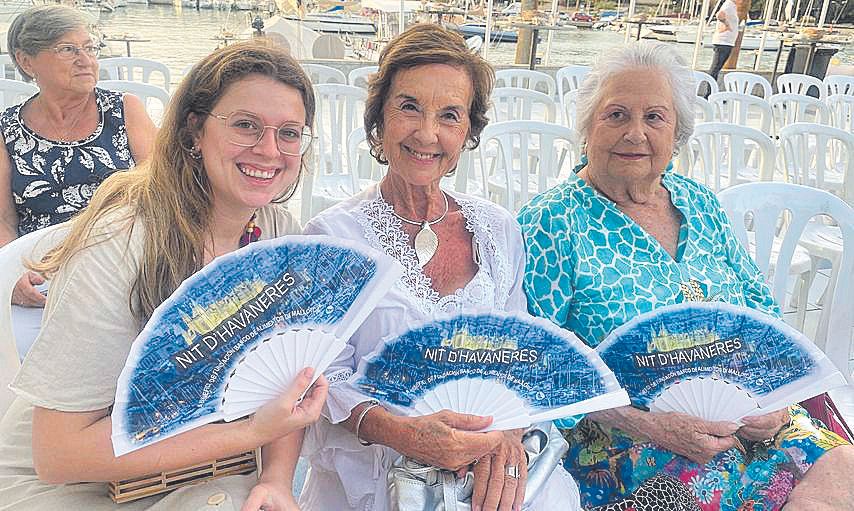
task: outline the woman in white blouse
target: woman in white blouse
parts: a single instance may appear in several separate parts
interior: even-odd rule
[[[443,412],[418,418],[396,416],[344,384],[362,357],[372,352],[384,337],[400,333],[416,322],[468,306],[525,311],[527,302],[521,288],[524,260],[521,236],[515,220],[508,212],[484,200],[440,189],[440,180],[455,170],[463,147],[474,148],[478,144],[494,80],[494,72],[484,60],[468,51],[461,36],[435,25],[415,25],[387,45],[379,60],[379,69],[370,82],[364,122],[373,157],[389,168],[382,182],[310,220],[304,233],[323,234],[363,241],[397,259],[405,268],[404,274],[352,338],[349,346],[326,373],[331,383],[325,420],[307,432],[303,453],[312,465],[299,501],[303,510],[351,509],[384,511],[390,508],[387,477],[391,464],[402,454],[426,464],[450,470],[473,470],[475,477],[472,510],[520,510],[525,496],[526,463],[521,430],[483,433],[475,432],[489,425],[492,418]],[[559,466],[527,509],[576,509],[578,498],[574,482]]]

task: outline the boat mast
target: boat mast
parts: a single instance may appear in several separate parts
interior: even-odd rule
[[[708,15],[710,0],[703,0],[695,41],[692,60],[692,69],[696,69],[700,48],[702,45],[706,24],[706,19]]]

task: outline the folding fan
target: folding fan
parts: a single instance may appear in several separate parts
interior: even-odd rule
[[[361,392],[382,401],[387,406],[405,415],[420,416],[444,410],[493,417],[493,422],[486,430],[520,429],[537,422],[630,404],[628,396],[609,369],[595,353],[572,334],[542,319],[523,314],[490,311],[458,314],[418,325],[402,334],[388,339],[372,354],[363,358],[357,371],[349,381]]]
[[[318,376],[332,362],[352,334],[403,271],[395,260],[370,248],[324,236],[286,236],[272,240],[257,242],[218,258],[185,281],[154,313],[134,342],[118,383],[113,413],[113,447],[117,456],[215,420],[232,420],[248,414],[283,392],[302,367],[313,366]]]
[[[780,320],[751,309],[723,303],[690,302],[664,307],[639,316],[613,331],[596,349],[630,395],[633,405],[654,411],[687,413],[707,420],[737,422],[744,417],[772,412],[845,384],[845,379],[824,354],[806,337]]]

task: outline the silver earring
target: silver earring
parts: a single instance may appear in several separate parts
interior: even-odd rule
[[[189,153],[191,157],[192,158],[196,160],[200,160],[202,156],[201,149],[197,146],[195,145],[190,149]]]

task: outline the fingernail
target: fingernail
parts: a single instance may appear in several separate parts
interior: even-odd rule
[[[309,377],[309,378],[313,376],[314,370],[312,367],[306,367],[303,371],[304,376]]]

